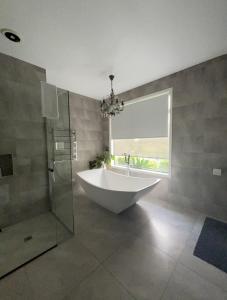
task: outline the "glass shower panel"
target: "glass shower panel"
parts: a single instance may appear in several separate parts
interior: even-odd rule
[[[57,237],[58,242],[64,240],[74,232],[73,203],[72,183],[71,148],[71,144],[74,134],[70,127],[69,108],[69,100],[68,91],[58,90],[58,103],[59,119],[47,119],[47,133],[48,155],[48,165],[50,189],[50,195],[52,210],[58,220]]]

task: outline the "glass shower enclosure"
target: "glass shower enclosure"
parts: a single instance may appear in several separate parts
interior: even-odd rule
[[[49,183],[49,194],[52,212],[63,227],[73,233],[74,224],[73,211],[73,205],[72,200],[73,196],[72,187],[72,144],[76,139],[75,131],[70,128],[69,99],[68,91],[57,89],[58,109],[58,118],[48,119],[46,124],[47,136],[48,169]],[[57,239],[61,239],[60,235]],[[60,234],[59,230],[57,234]]]
[[[54,118],[43,117],[41,106],[41,93],[36,86],[39,97],[36,103],[30,102],[26,95],[35,91],[34,87],[27,84],[25,94],[23,85],[23,99],[19,102],[20,86],[15,82],[11,81],[8,86],[0,87],[0,94],[9,93],[11,88],[17,89],[11,104],[16,106],[14,115],[9,114],[5,119],[4,123],[13,130],[4,131],[0,130],[0,253],[0,277],[4,276],[25,263],[56,246],[73,235],[74,229],[72,179],[71,154],[71,145],[75,138],[75,133],[70,127],[69,96],[67,91],[56,89],[58,116]],[[46,98],[48,96],[49,85],[45,83]],[[2,101],[3,97],[0,97],[0,106]],[[24,114],[19,114],[20,110]]]

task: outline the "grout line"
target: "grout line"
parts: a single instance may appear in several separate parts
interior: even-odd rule
[[[116,248],[114,252],[113,252],[108,256],[104,259],[103,259],[101,263],[103,266],[105,262],[111,258],[111,257],[120,252],[121,248],[121,246],[119,246],[118,248],[117,246],[117,250]]]
[[[24,267],[25,276],[27,279],[28,283],[33,295],[35,295],[35,291],[34,290],[30,279],[27,272],[26,267]]]
[[[186,244],[192,233],[194,228],[194,225],[192,225],[190,229],[189,231],[188,229],[188,235],[185,241],[184,246],[177,258],[173,256],[164,250],[160,248],[152,243],[146,243],[145,246],[150,246],[156,249],[164,254],[170,258],[173,262],[177,262],[182,253],[183,249],[185,248]],[[89,250],[98,261],[102,264],[114,255],[118,253],[121,249],[122,248],[122,244],[117,247],[116,247],[115,251],[114,251],[104,259],[102,260],[101,260],[97,257],[95,253],[94,253],[88,248],[84,244],[82,240],[78,237],[78,238],[85,248]],[[129,234],[136,239],[140,239],[142,238],[139,232],[137,230],[136,232],[130,233]],[[138,226],[139,229],[139,227],[141,228],[145,227],[146,224],[149,223],[149,219]],[[133,221],[129,218],[128,217],[129,221]],[[171,226],[175,227],[172,225],[171,225]],[[83,231],[86,232],[86,230]],[[95,222],[94,223],[95,225]]]
[[[92,273],[96,271],[98,267],[102,266],[106,272],[108,272],[127,292],[132,298],[136,300],[135,296],[131,293],[127,287],[105,266],[106,261],[110,259],[113,256],[118,254],[122,249],[122,243],[109,255],[105,258],[106,259],[101,260],[88,248],[84,244],[82,240],[78,237],[79,240],[82,244],[97,260],[99,264],[99,266],[98,266],[83,279],[80,284],[89,277]],[[173,257],[168,253],[156,246],[151,243],[148,244],[152,247],[156,249],[164,254],[170,258],[173,262],[173,269],[165,285],[164,286],[163,292],[161,293],[160,300],[163,299],[165,293],[168,287],[169,283],[172,278],[174,273],[176,270],[178,264],[181,264],[180,259],[182,253],[186,246],[186,244],[192,234],[192,233],[194,229],[194,224],[191,224],[190,228],[188,231],[188,235],[185,241],[184,246],[180,253],[177,257]],[[149,222],[149,220],[147,220],[138,225],[138,230],[132,233],[130,233],[130,236],[136,239],[140,239],[141,235],[139,230],[143,229]],[[132,222],[134,220],[126,216],[128,221]],[[195,223],[198,219],[197,217]],[[95,221],[94,224],[96,223]]]
[[[95,260],[97,262],[97,266],[95,267],[87,274],[82,279],[78,281],[78,283],[76,287],[72,285],[72,288],[68,287],[68,291],[67,295],[65,295],[62,299],[62,300],[66,299],[71,292],[76,288],[77,288],[92,274],[100,267],[102,266],[101,264],[90,250],[82,244],[80,240],[79,241],[79,242],[89,253]],[[29,284],[33,292],[34,293],[35,293],[32,287],[31,281],[30,281],[25,265],[25,269],[24,270],[27,278],[29,282]],[[71,238],[75,238],[75,236]]]
[[[124,285],[114,274],[103,265],[102,266],[106,272],[110,274],[113,279],[116,280],[119,285],[125,290],[126,290],[126,291],[134,300],[138,300],[137,299],[131,292],[127,287],[127,286]]]
[[[67,298],[74,289],[78,289],[81,285],[84,282],[94,273],[98,270],[97,269],[101,267],[101,264],[98,264],[95,268],[88,273],[83,279],[79,280],[78,284],[76,285],[78,286],[73,286],[73,283],[71,288],[68,288],[68,292],[67,295],[64,296],[64,298],[62,298],[62,300],[67,299]]]
[[[100,261],[100,257],[99,259],[96,254],[91,251],[86,245],[84,245],[83,241],[78,237],[77,237],[80,241],[83,246],[93,255],[98,262],[102,265],[110,258],[119,252],[120,252],[121,248],[122,248],[122,244],[121,244],[115,248],[115,249],[111,254],[107,255],[107,257],[101,260]],[[136,235],[135,238],[137,238]]]
[[[226,290],[224,289],[216,283],[213,282],[209,279],[200,274],[199,272],[193,269],[184,263],[180,261],[178,263],[185,267],[187,269],[194,273],[202,279],[206,281],[210,284],[213,285],[219,289],[225,292],[226,294],[227,292],[227,288]],[[222,272],[222,271],[216,268],[218,271]],[[207,264],[209,265],[208,262]]]
[[[207,278],[202,275],[196,270],[195,270],[189,266],[187,265],[182,261],[181,260],[182,255],[184,251],[187,247],[187,245],[188,244],[186,243],[177,260],[176,265],[178,264],[184,266],[184,267],[197,275],[202,279],[206,281],[220,289],[225,292],[227,292],[227,288],[226,290],[222,287],[215,283],[211,281]],[[192,232],[193,234],[194,228],[196,226],[192,226],[192,231],[191,229],[190,236],[191,236]],[[200,260],[206,264],[208,264],[209,266],[209,264],[198,258]],[[193,251],[191,255],[193,256]],[[190,237],[187,240],[187,241],[188,243],[188,241]],[[217,268],[216,269],[219,271]],[[222,272],[221,270],[220,272]]]
[[[162,300],[164,296],[166,291],[167,291],[169,284],[170,280],[172,279],[173,275],[176,270],[178,262],[177,260],[175,264],[175,265],[170,275],[168,280],[167,281],[167,282],[164,288],[159,300]]]
[[[180,258],[186,246],[186,242],[185,243],[185,244],[181,252],[177,258],[175,262],[175,265],[172,272],[171,273],[168,280],[162,293],[160,297],[160,300],[163,300],[165,294],[168,288],[170,281],[174,275],[174,273],[176,270],[177,266],[180,262]],[[189,235],[190,236],[192,234],[194,227],[194,225],[192,225]],[[187,239],[186,241],[188,240],[189,236]]]
[[[90,253],[88,254],[92,254],[90,255],[99,263],[97,264],[101,264],[101,263],[96,256],[87,246],[83,244],[82,240],[78,237],[75,238],[78,239],[80,244]]]

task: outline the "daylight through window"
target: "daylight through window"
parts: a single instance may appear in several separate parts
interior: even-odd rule
[[[170,173],[170,144],[171,103],[171,91],[166,91],[130,101],[126,105],[125,110],[119,115],[111,119],[111,151],[113,155],[112,165],[122,167],[126,166],[124,154],[126,153],[131,155],[130,164],[131,168],[139,169],[168,174]]]

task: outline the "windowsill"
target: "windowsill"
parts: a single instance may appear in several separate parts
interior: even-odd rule
[[[155,177],[165,178],[169,178],[171,177],[169,173],[168,174],[166,173],[157,172],[143,169],[138,169],[130,167],[130,172],[137,173],[143,174],[142,173],[151,175]],[[126,172],[127,168],[126,166],[121,166],[111,165],[111,169],[121,170],[125,170]]]

